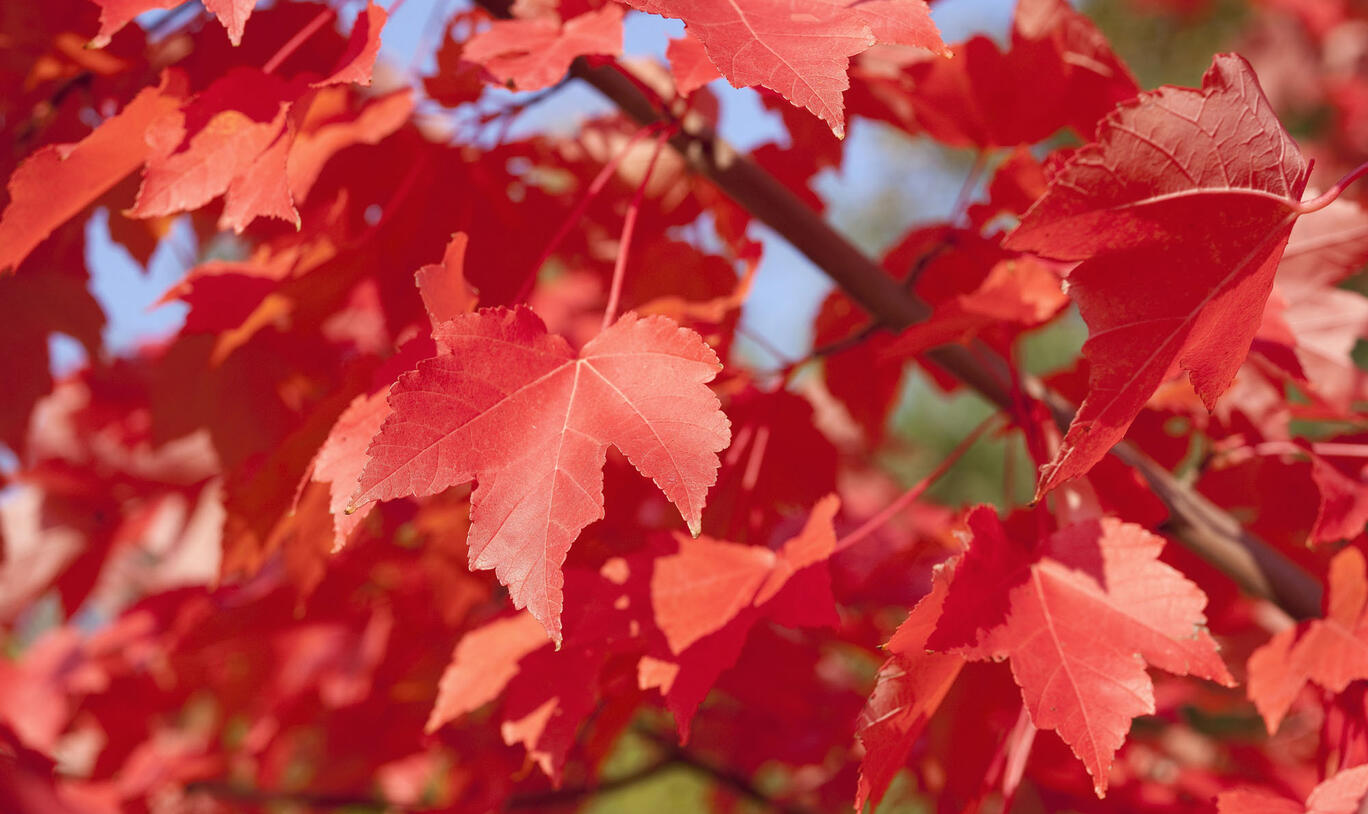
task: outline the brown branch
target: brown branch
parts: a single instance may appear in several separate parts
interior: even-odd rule
[[[549,806],[572,803],[593,795],[618,790],[642,782],[670,769],[684,764],[672,754],[638,769],[617,777],[605,779],[596,783],[512,796],[503,805],[504,810],[525,809],[541,810]]]
[[[206,781],[188,782],[183,789],[186,794],[204,794],[220,799],[245,804],[264,805],[273,804],[291,804],[320,809],[354,809],[373,810],[378,812],[410,810],[414,807],[381,800],[369,795],[331,792],[313,792],[306,790],[293,791],[262,789],[221,781]]]
[[[743,773],[715,764],[699,755],[678,745],[672,734],[666,734],[647,727],[636,726],[633,731],[664,751],[668,765],[685,767],[730,790],[737,795],[781,814],[817,814],[816,810],[777,798],[759,789],[748,776]]]
[[[204,794],[224,800],[258,805],[277,804],[291,804],[323,809],[363,809],[379,811],[407,811],[431,806],[403,804],[385,800],[365,793],[321,792],[306,790],[282,790],[262,789],[228,782],[207,780],[187,783],[183,790],[188,794]],[[688,754],[672,748],[665,757],[631,772],[595,783],[510,796],[502,805],[505,810],[543,810],[552,806],[574,803],[597,794],[618,790],[647,780],[673,767],[697,768]]]
[[[572,74],[596,88],[639,124],[675,122],[680,126],[670,143],[696,171],[712,180],[729,197],[799,250],[888,330],[898,331],[929,316],[931,307],[906,290],[803,203],[779,181],[717,136],[699,114],[686,112],[676,122],[614,64],[594,67],[581,58],[572,66]],[[1172,530],[1188,548],[1236,581],[1246,592],[1275,602],[1296,619],[1320,616],[1322,584],[1279,551],[1247,531],[1231,515],[1174,478],[1170,472],[1128,442],[1121,443],[1112,453],[1141,474],[1172,514]],[[944,346],[925,353],[929,359],[1001,407],[1012,406],[1009,369],[1002,357],[979,343],[972,346]],[[1024,377],[1021,383],[1029,394],[1045,402],[1063,428],[1072,420],[1076,407],[1032,377]],[[479,0],[491,9],[499,0]]]

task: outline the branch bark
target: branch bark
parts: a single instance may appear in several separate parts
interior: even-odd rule
[[[660,123],[678,126],[669,142],[695,171],[710,179],[720,190],[795,247],[886,329],[897,332],[930,316],[930,306],[905,289],[769,173],[717,136],[698,113],[666,111],[615,63],[592,65],[581,57],[572,64],[571,75],[588,83],[641,125]],[[1129,442],[1122,442],[1111,452],[1142,475],[1170,511],[1174,533],[1185,546],[1236,581],[1249,594],[1273,601],[1296,620],[1321,616],[1322,583],[1286,556],[1242,527],[1232,516],[1183,483]],[[1011,376],[1006,360],[984,345],[938,347],[924,355],[1000,407],[1011,408]],[[1047,404],[1061,427],[1068,427],[1077,407],[1032,377],[1019,379],[1027,393]],[[495,16],[508,17],[507,0],[476,0]]]

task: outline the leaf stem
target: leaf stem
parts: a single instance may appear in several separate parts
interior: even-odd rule
[[[986,149],[980,149],[975,156],[958,193],[950,216],[948,220],[953,223],[959,223],[965,214],[972,194],[976,188],[980,177],[987,164],[990,152]]]
[[[331,20],[335,13],[333,7],[327,7],[302,28],[273,55],[262,68],[263,73],[271,74],[295,51],[311,36],[325,24]]]
[[[514,299],[514,303],[523,302],[528,298],[535,283],[538,272],[568,233],[580,220],[590,204],[596,198],[636,143],[646,135],[659,129],[662,125],[658,123],[651,123],[638,128],[629,138],[626,144],[602,167],[546,246],[536,262],[531,269]]]
[[[832,551],[833,555],[862,541],[887,522],[894,516],[917,500],[965,454],[971,446],[999,421],[1001,413],[993,413],[986,418],[958,443],[954,449],[939,463],[935,469],[911,487],[902,495],[851,533],[837,541]]]
[[[1318,211],[1327,207],[1337,199],[1349,185],[1361,177],[1368,173],[1368,162],[1365,162],[1344,176],[1333,186],[1321,195],[1308,201],[1303,201],[1294,208],[1299,215],[1303,215]]]
[[[607,303],[604,311],[601,331],[607,329],[615,320],[620,298],[626,265],[636,221],[642,200],[656,163],[668,139],[673,133],[673,128],[665,128],[657,137],[655,147],[645,171],[626,213],[625,217]]]

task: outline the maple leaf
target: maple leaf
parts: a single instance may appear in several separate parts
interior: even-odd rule
[[[1312,454],[1312,476],[1321,495],[1316,521],[1307,541],[1312,543],[1352,539],[1363,533],[1368,523],[1368,474],[1363,466],[1337,466],[1321,456]]]
[[[366,86],[371,85],[373,68],[381,46],[381,32],[388,19],[387,11],[372,0],[358,14],[352,28],[345,51],[339,58],[337,65],[328,77],[312,84],[315,88],[329,85],[354,83]]]
[[[18,267],[34,248],[60,226],[86,208],[142,164],[153,151],[142,136],[151,123],[177,109],[186,93],[184,76],[170,70],[163,75],[160,87],[144,89],[118,113],[102,122],[89,136],[74,144],[47,145],[26,159],[7,181],[10,199],[0,219],[0,273]]]
[[[341,549],[357,526],[367,517],[374,504],[368,504],[349,514],[345,511],[367,461],[366,450],[392,411],[386,399],[388,385],[397,374],[394,369],[405,370],[434,351],[432,343],[425,339],[414,339],[404,344],[376,375],[384,383],[356,397],[339,417],[315,456],[311,474],[312,480],[330,483],[329,510],[334,517],[334,552]],[[415,281],[433,326],[474,310],[477,298],[462,274],[467,237],[464,233],[455,233],[445,251],[442,263],[425,265],[415,272]]]
[[[776,596],[795,573],[830,556],[836,543],[832,521],[841,501],[831,494],[817,503],[801,533],[785,542],[779,551],[701,537],[693,540],[678,535],[679,552],[657,559],[651,582],[651,597],[657,623],[674,653],[679,654],[696,642],[733,622],[743,610],[762,606]],[[833,604],[813,597],[820,605]]]
[[[150,125],[146,138],[153,148],[131,216],[145,218],[172,214],[201,207],[219,195],[228,195],[220,225],[241,231],[257,212],[299,223],[285,170],[289,146],[286,115],[301,89],[256,69],[237,68],[218,80],[180,111],[167,115]]]
[[[499,734],[507,745],[521,744],[529,756],[556,785],[560,782],[561,770],[581,723],[590,715],[598,695],[597,676],[609,651],[604,642],[574,643],[563,649],[553,648],[541,623],[525,611],[513,616],[502,617],[462,636],[440,681],[438,698],[425,727],[430,734],[501,696]]]
[[[1300,207],[1309,167],[1271,110],[1248,63],[1236,55],[1217,55],[1199,90],[1163,87],[1120,107],[1099,125],[1096,142],[1075,152],[1004,243],[1007,248],[1080,263],[1068,276],[1068,288],[1091,331],[1083,352],[1090,362],[1089,392],[1054,459],[1041,469],[1038,497],[1069,479],[1084,474],[1120,439],[1150,396],[1176,367],[1186,371],[1208,410],[1230,384],[1251,345],[1281,255]]]
[[[672,38],[668,44],[666,54],[677,91],[683,96],[687,96],[721,76],[715,65],[710,61],[702,43],[694,36],[687,34],[679,38]]]
[[[1036,143],[1068,125],[1084,138],[1091,136],[1098,121],[1118,103],[1136,96],[1140,87],[1093,22],[1062,0],[1023,0],[1017,4],[1011,35],[1011,49],[1004,54],[989,37],[977,36],[954,48],[955,53],[949,60],[925,60],[907,68],[912,90],[877,88],[875,93],[904,94],[915,114],[916,124],[937,140],[950,144],[983,148]]]
[[[465,233],[455,233],[445,250],[442,263],[425,265],[415,272],[415,282],[419,289],[425,308],[434,327],[445,321],[474,310],[478,300],[477,295],[464,277],[463,269],[468,238]]]
[[[1350,413],[1352,402],[1363,386],[1364,375],[1351,356],[1358,339],[1368,337],[1368,299],[1358,292],[1338,287],[1339,283],[1368,263],[1368,213],[1353,202],[1340,198],[1314,217],[1297,219],[1275,278],[1275,296],[1270,298],[1257,341],[1265,348],[1269,342],[1292,351],[1306,381],[1316,394],[1340,410]],[[1271,321],[1277,325],[1276,333],[1267,330]]]
[[[344,88],[333,86],[317,91],[304,114],[304,121],[290,145],[286,170],[291,197],[297,205],[302,205],[328,161],[346,147],[357,144],[375,145],[398,130],[408,121],[413,108],[412,94],[405,89],[371,100],[358,110],[347,110],[346,100],[349,95]]]
[[[240,45],[245,25],[255,6],[257,0],[202,0],[207,11],[215,15],[225,28],[233,45]]]
[[[483,65],[500,83],[521,91],[534,91],[553,85],[563,77],[576,57],[588,54],[618,55],[622,49],[622,7],[610,2],[595,11],[587,12],[562,23],[552,15],[523,19],[495,21],[487,30],[470,39],[465,45],[462,55],[464,59]]]
[[[465,634],[458,643],[439,683],[438,696],[425,727],[430,733],[497,698],[518,672],[521,658],[549,644],[542,624],[529,614],[525,612],[498,619]]]
[[[1068,303],[1061,289],[1057,272],[1047,264],[1033,257],[1023,256],[999,261],[991,266],[976,289],[934,303],[934,311],[929,318],[911,326],[897,337],[884,352],[888,354],[912,355],[943,344],[967,341],[982,331],[1005,325],[1029,328],[1046,322]]]
[[[349,110],[347,89],[333,86],[332,78],[316,84],[313,92],[303,80],[285,81],[253,68],[237,68],[227,73],[177,111],[172,111],[148,124],[145,139],[151,146],[135,205],[125,215],[136,218],[161,217],[199,208],[222,194],[225,200],[218,227],[241,232],[257,217],[274,217],[301,226],[297,205],[302,204],[329,159],[346,146],[357,143],[375,144],[406,123],[413,104],[409,93],[403,90],[371,101],[358,111]],[[341,67],[341,75],[357,77],[364,54]]]
[[[628,4],[641,11],[684,20],[687,33],[696,37],[717,69],[735,88],[760,85],[775,91],[798,107],[805,108],[826,122],[839,139],[845,132],[842,94],[849,86],[849,58],[879,43],[915,46],[940,54],[946,49],[930,19],[928,5],[921,0],[752,0],[743,5],[732,0],[627,0]]]
[[[1269,732],[1275,733],[1305,684],[1314,683],[1334,693],[1342,693],[1352,681],[1368,678],[1368,583],[1365,577],[1365,559],[1359,549],[1350,547],[1336,555],[1330,565],[1324,618],[1307,622],[1280,632],[1251,655],[1248,664],[1248,695],[1263,718]]]
[[[114,34],[145,11],[170,9],[182,4],[183,0],[91,0],[101,7],[99,32],[90,42],[91,47],[102,48],[109,44]],[[230,40],[235,46],[240,44],[246,23],[254,8],[256,0],[202,0],[205,9],[216,16],[227,31]]]
[[[909,752],[959,674],[966,660],[957,654],[936,653],[928,651],[927,642],[943,613],[944,601],[951,585],[952,569],[940,568],[933,575],[932,590],[919,601],[885,646],[889,656],[878,672],[875,688],[860,716],[857,735],[866,751],[861,761],[855,809],[862,812],[866,801],[872,802],[876,810],[891,780],[906,762]]]
[[[803,529],[776,551],[706,538],[692,539],[676,534],[677,552],[657,559],[650,577],[650,601],[654,619],[671,652],[644,655],[638,665],[638,687],[659,689],[675,718],[682,743],[689,740],[693,715],[719,677],[736,662],[754,627],[765,619],[790,627],[833,627],[838,623],[828,570],[823,566],[836,548],[833,519],[840,506],[839,498],[830,494],[815,504]]]
[[[353,532],[367,516],[373,503],[349,514],[345,512],[356,482],[365,467],[367,447],[391,412],[384,389],[371,393],[357,396],[337,420],[315,458],[311,474],[312,480],[330,483],[329,511],[333,514],[334,530],[333,551],[340,550]]]
[[[436,53],[437,72],[434,76],[425,77],[423,81],[427,96],[445,106],[452,107],[474,101],[483,93],[484,83],[481,78],[482,71],[480,66],[465,59],[464,50],[467,42],[463,39],[453,36],[453,31],[459,24],[470,23],[469,14],[457,14],[449,21],[443,43]]]
[[[973,542],[957,568],[936,629],[926,643],[932,649],[949,648],[963,657],[978,660],[1007,658],[1034,725],[1057,732],[1086,766],[1099,798],[1105,794],[1111,763],[1135,717],[1155,712],[1153,686],[1145,670],[1146,662],[1178,675],[1193,675],[1224,683],[1233,683],[1204,624],[1205,594],[1179,572],[1158,560],[1164,541],[1140,527],[1110,518],[1075,523],[1044,540],[1032,561],[1020,546],[1011,545],[993,509],[979,506],[968,517]]]
[[[1237,789],[1221,793],[1217,801],[1218,814],[1358,814],[1368,793],[1368,766],[1361,765],[1341,771],[1317,785],[1305,801],[1304,805],[1275,793],[1253,789]]]
[[[698,533],[706,492],[716,479],[719,452],[730,442],[729,424],[707,384],[721,367],[714,352],[695,334],[662,317],[639,318],[629,312],[575,354],[566,341],[549,333],[529,308],[512,309],[488,309],[449,320],[434,329],[434,338],[445,352],[399,378],[388,396],[393,411],[372,443],[352,508],[371,501],[434,494],[452,485],[476,480],[469,545],[472,568],[494,568],[518,607],[527,607],[559,641],[562,577],[559,567],[583,527],[603,516],[602,469],[608,444],[615,446],[676,505],[692,532]]]

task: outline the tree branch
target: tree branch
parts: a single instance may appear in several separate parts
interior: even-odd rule
[[[686,767],[729,789],[735,794],[782,814],[817,814],[813,809],[797,804],[778,799],[760,790],[747,775],[715,764],[680,746],[671,734],[666,734],[650,728],[637,726],[632,730],[664,751],[666,765]]]
[[[221,800],[227,800],[244,804],[265,805],[274,803],[300,805],[317,809],[353,809],[372,810],[376,812],[410,810],[410,806],[384,801],[368,795],[340,793],[259,789],[227,782],[206,780],[187,783],[184,787],[185,794],[205,794]]]
[[[187,783],[183,789],[187,794],[198,793],[224,800],[261,805],[272,804],[291,804],[323,809],[359,809],[381,811],[402,811],[431,807],[410,805],[384,800],[366,793],[320,792],[305,790],[281,790],[263,789],[221,781],[204,780]],[[674,747],[661,759],[620,776],[605,779],[597,783],[553,789],[548,791],[512,795],[503,804],[504,810],[544,810],[548,807],[576,802],[597,794],[618,790],[647,780],[673,767],[696,767],[686,754]]]
[[[695,171],[710,179],[720,190],[800,251],[884,328],[896,332],[929,317],[932,307],[904,288],[769,173],[715,134],[702,115],[682,107],[666,112],[616,61],[593,66],[582,57],[572,63],[571,75],[591,85],[639,124],[675,126],[670,143]],[[1249,594],[1273,601],[1296,620],[1321,616],[1322,584],[1289,558],[1249,532],[1229,514],[1183,483],[1129,442],[1121,442],[1111,452],[1142,475],[1170,511],[1172,530],[1186,547],[1235,580]],[[970,346],[950,345],[930,350],[923,355],[998,406],[1011,410],[1013,403],[1010,369],[1003,357],[977,341]],[[1018,380],[1029,395],[1047,404],[1060,428],[1067,428],[1077,410],[1074,404],[1047,389],[1037,378],[1023,376]],[[509,17],[510,0],[475,0],[495,17]]]

